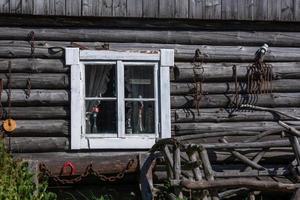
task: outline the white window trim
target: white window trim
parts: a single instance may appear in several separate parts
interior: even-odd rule
[[[79,48],[65,48],[65,58],[66,65],[70,65],[71,77],[71,150],[88,149],[148,149],[154,144],[157,138],[171,138],[171,117],[170,94],[170,88],[169,67],[174,65],[174,50],[170,49],[162,49],[157,53],[120,52],[116,51],[79,50]],[[155,88],[159,89],[157,93],[158,95],[159,109],[157,105],[156,108],[155,113],[160,122],[160,127],[156,129],[157,137],[150,137],[145,134],[125,136],[126,135],[121,135],[121,137],[112,138],[108,138],[84,135],[85,128],[83,126],[85,123],[85,102],[83,77],[84,63],[95,64],[108,63],[108,62],[120,64],[126,63],[147,62],[158,63],[158,72],[159,76],[157,80]],[[124,133],[125,121],[125,112],[119,112],[118,117],[118,122],[122,122],[122,126],[118,126],[118,133]],[[123,76],[124,70],[117,70],[117,76]],[[119,86],[124,84],[116,84]],[[123,102],[119,101],[118,104]]]

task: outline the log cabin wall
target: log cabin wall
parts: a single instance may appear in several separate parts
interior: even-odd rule
[[[260,94],[256,96],[257,100],[256,105],[270,107],[299,116],[300,106],[300,28],[298,23],[254,23],[232,22],[227,24],[219,22],[188,22],[184,20],[155,21],[107,19],[107,24],[102,25],[96,20],[78,19],[74,20],[67,18],[48,19],[47,17],[37,19],[32,23],[33,18],[27,17],[2,17],[1,21],[0,36],[0,76],[3,80],[5,89],[2,93],[1,100],[3,107],[7,112],[8,100],[8,85],[9,67],[11,67],[12,108],[11,116],[17,120],[18,128],[11,136],[6,139],[11,151],[20,157],[53,161],[53,157],[62,156],[64,161],[69,158],[90,159],[97,156],[123,155],[127,152],[72,152],[69,145],[70,133],[70,85],[69,68],[64,65],[64,47],[73,46],[80,46],[85,48],[102,50],[108,44],[110,50],[124,50],[150,51],[162,48],[170,48],[175,49],[175,67],[171,69],[171,80],[172,132],[173,136],[184,141],[198,143],[217,142],[221,136],[228,136],[228,141],[238,141],[270,129],[279,128],[272,115],[268,113],[243,111],[230,114],[229,103],[235,92],[234,78],[232,69],[233,65],[237,65],[237,76],[240,81],[245,81],[246,67],[253,62],[255,52],[262,44],[267,43],[270,47],[270,51],[265,58],[266,62],[273,65],[273,91],[269,94]],[[195,80],[192,61],[197,48],[204,55],[203,94],[199,103],[199,115],[194,100]],[[28,36],[33,30],[34,34],[33,46],[31,45]],[[214,158],[218,161],[226,160],[224,156]],[[289,122],[299,128],[299,122]],[[84,21],[89,21],[90,25],[84,25]],[[282,156],[282,151],[276,153]],[[134,23],[138,26],[133,28]]]

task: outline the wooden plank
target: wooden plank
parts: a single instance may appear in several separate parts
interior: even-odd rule
[[[157,18],[159,15],[159,0],[143,0],[143,17],[152,18]]]
[[[67,16],[81,16],[81,12],[82,8],[81,4],[81,0],[66,0],[66,11],[65,11]]]
[[[205,0],[189,0],[189,18],[198,19],[203,19],[205,15]]]
[[[9,61],[11,64],[11,72],[14,73],[69,73],[69,67],[65,66],[64,64],[65,60],[53,59],[20,59],[14,58],[16,59],[0,59],[0,72],[3,73],[8,73],[8,71]]]
[[[237,66],[237,76],[239,80],[246,80],[247,68],[250,64],[246,63],[207,63],[203,64],[204,70],[203,75],[206,82],[219,82],[223,81],[224,82],[233,81],[233,75],[232,66],[235,65]],[[299,69],[300,63],[296,62],[286,62],[282,63],[278,62],[279,63],[270,63],[273,67],[273,80],[288,79],[300,79]],[[185,63],[177,62],[172,74],[171,75],[172,80],[175,80],[179,82],[194,82],[194,76],[193,65],[190,63]]]
[[[294,13],[295,21],[300,21],[300,0],[294,0]]]
[[[54,152],[65,151],[69,149],[69,139],[66,137],[14,137],[10,138],[6,137],[5,139],[5,143],[7,147],[11,152],[16,153],[23,153],[40,152],[38,153],[45,152]]]
[[[214,123],[223,122],[236,122],[267,121],[274,121],[274,116],[269,112],[264,112],[258,111],[248,112],[245,110],[240,110],[230,114],[230,110],[222,108],[203,108],[199,110],[199,115],[197,109],[191,109],[187,110],[183,109],[172,109],[172,123],[176,123],[199,122],[216,122]],[[276,108],[276,110],[296,116],[300,116],[300,109],[296,107],[286,108],[279,107],[281,108]],[[287,120],[290,118],[284,117],[280,117],[281,120]]]
[[[17,153],[13,155],[15,159],[20,159],[28,161],[37,161],[40,163],[45,163],[46,167],[50,169],[53,175],[59,175],[61,172],[61,167],[65,164],[66,160],[72,161],[72,162],[76,167],[76,175],[80,175],[86,171],[86,168],[92,161],[93,165],[93,169],[97,171],[101,171],[101,174],[115,174],[120,172],[124,170],[127,166],[129,161],[134,160],[133,165],[129,168],[127,172],[131,173],[135,172],[137,173],[139,169],[138,162],[138,157],[140,153],[134,152],[127,153],[125,152],[79,152],[81,153],[73,152],[49,152],[41,153],[38,152],[34,153]]]
[[[113,16],[122,17],[122,16],[126,16],[126,9],[127,5],[126,4],[126,0],[113,0],[113,4],[112,11]]]
[[[14,89],[26,89],[29,87],[32,89],[67,89],[69,86],[69,78],[67,74],[47,74],[45,73],[41,74],[21,73],[12,73],[10,77],[11,77],[11,85],[10,87]],[[0,73],[0,78],[3,82],[5,88],[9,87],[8,86],[8,73],[4,74]],[[30,84],[30,86],[27,85]]]
[[[221,0],[205,0],[205,14],[204,19],[220,19],[222,18],[221,11],[222,6],[221,5]]]
[[[268,0],[268,20],[275,21],[273,20],[278,21],[281,19],[281,0]]]
[[[9,13],[10,11],[10,0],[0,0],[0,13]]]
[[[244,20],[253,20],[254,18],[254,0],[239,0],[238,3],[238,10],[239,8],[238,13],[239,19]]]
[[[20,120],[31,120],[36,119],[34,120],[49,119],[68,119],[70,116],[70,111],[69,107],[56,106],[54,107],[13,107],[11,110],[11,116],[13,119]],[[8,111],[8,107],[4,107],[3,109],[7,112]]]
[[[173,18],[175,14],[175,0],[160,0],[159,3],[159,17],[162,18]]]
[[[174,18],[188,18],[189,14],[189,1],[187,0],[184,1],[180,0],[174,0],[175,7],[175,11]]]
[[[221,11],[222,15],[222,19],[230,19],[230,20],[234,19],[238,19],[238,0],[222,0],[222,6]]]
[[[34,4],[34,0],[22,0],[22,13],[25,14],[33,14],[33,10],[34,10],[33,6]]]
[[[102,7],[101,5],[102,11],[101,9],[102,16],[112,16],[113,10],[112,12],[113,6],[113,0],[103,0],[99,2],[102,2]]]
[[[300,93],[274,93],[272,94],[262,94],[257,96],[253,95],[243,97],[239,96],[242,102],[252,104],[259,106],[272,107],[295,107],[300,106],[299,97],[300,99]],[[200,108],[217,108],[221,107],[226,108],[230,103],[230,99],[234,99],[234,95],[206,95],[201,98],[200,103]],[[191,96],[171,96],[171,107],[174,108],[186,108],[186,109],[195,107],[194,104],[194,98]]]
[[[49,7],[49,1],[41,0],[34,0],[33,9],[33,14],[36,15],[46,15],[50,14]]]
[[[11,92],[12,97],[11,101],[13,106],[43,106],[58,105],[56,106],[63,105],[68,105],[69,103],[69,91],[63,90],[31,90],[31,94],[28,98],[24,90],[19,90],[15,89]],[[8,91],[4,90],[2,94],[1,103],[5,106],[7,105],[8,97]]]
[[[266,20],[268,16],[268,0],[254,0],[254,5],[253,9],[254,13],[253,12],[254,20]]]
[[[23,13],[22,12],[22,1],[20,0],[10,0],[10,13],[17,14]]]
[[[292,0],[282,0],[281,3],[281,20],[284,21],[294,21],[294,1]]]
[[[141,0],[127,0],[127,12],[126,10],[127,15],[125,16],[130,17],[142,17],[143,15],[143,1]],[[148,9],[150,9],[149,7]]]
[[[61,16],[65,15],[66,7],[65,0],[49,0],[49,14],[52,15],[57,15]]]
[[[204,95],[209,94],[231,94],[236,92],[235,86],[235,82],[223,82],[219,81],[221,82],[206,83],[202,83],[202,90]],[[272,83],[272,92],[278,93],[282,92],[283,93],[288,92],[292,93],[293,92],[300,92],[300,80],[298,79],[283,79],[281,80],[273,80]],[[196,89],[195,85],[192,81],[191,83],[171,83],[171,95],[188,95],[188,94],[192,95],[195,93]],[[246,90],[247,92],[247,87],[245,82],[241,82],[238,86],[240,88],[237,88],[238,92],[241,93],[245,93]],[[57,80],[59,78],[64,78],[61,76],[57,76]]]
[[[101,16],[102,5],[102,1],[98,0],[82,0],[82,16]]]

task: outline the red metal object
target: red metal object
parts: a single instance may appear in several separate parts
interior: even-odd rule
[[[75,164],[74,164],[70,161],[66,161],[63,166],[61,170],[61,171],[60,175],[64,175],[67,171],[66,172],[66,168],[70,168],[71,171],[70,172],[69,176],[74,175],[75,175],[77,171],[76,168]]]

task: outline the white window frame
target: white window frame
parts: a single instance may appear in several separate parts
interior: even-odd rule
[[[78,48],[65,48],[65,64],[70,66],[71,80],[71,150],[88,149],[150,149],[158,138],[171,138],[171,117],[170,94],[170,87],[169,68],[174,65],[174,49],[162,49],[155,53],[123,52],[116,51],[82,50]],[[109,64],[109,63],[117,65],[117,77],[123,76],[124,77],[124,64],[127,65],[151,65],[156,67],[157,78],[154,85],[155,89],[155,123],[156,125],[155,130],[156,134],[139,134],[125,135],[125,112],[124,83],[117,83],[118,90],[121,90],[117,97],[118,111],[118,117],[117,119],[119,124],[117,130],[117,137],[104,137],[100,134],[85,134],[85,89],[84,72],[85,64]],[[117,79],[117,81],[124,81],[124,78]]]

